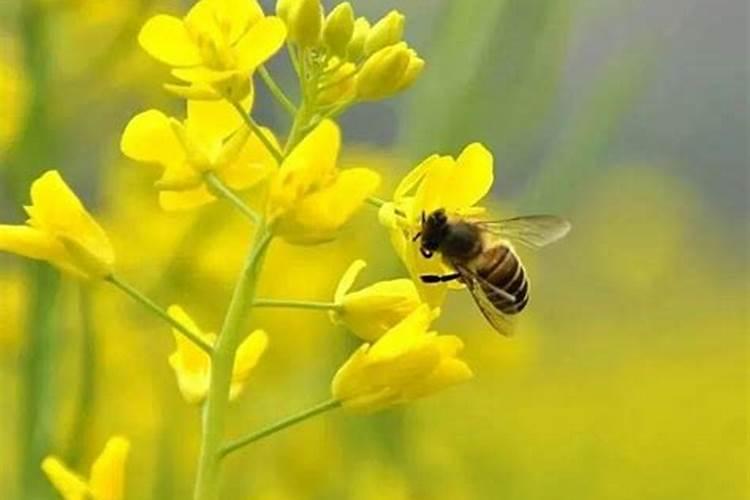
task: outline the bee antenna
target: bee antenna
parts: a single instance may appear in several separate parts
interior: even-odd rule
[[[426,214],[424,210],[421,213],[421,221],[423,224],[426,220]]]
[[[422,233],[420,230],[412,239],[412,241],[415,242],[421,237]]]

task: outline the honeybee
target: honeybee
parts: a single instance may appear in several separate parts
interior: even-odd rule
[[[420,252],[427,259],[439,252],[444,262],[455,272],[445,275],[421,275],[423,283],[442,283],[456,280],[466,285],[478,307],[492,326],[501,334],[510,335],[513,328],[507,317],[520,313],[527,305],[529,298],[529,283],[525,269],[513,246],[513,241],[531,248],[540,248],[560,239],[568,233],[571,227],[567,220],[552,215],[533,215],[494,221],[471,220],[448,215],[444,209],[438,209],[429,214],[422,213],[421,231],[412,239],[420,242]]]

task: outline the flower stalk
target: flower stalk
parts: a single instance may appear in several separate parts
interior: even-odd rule
[[[253,302],[252,306],[258,308],[282,308],[303,309],[333,311],[342,309],[340,305],[332,302],[326,302],[295,300],[269,299],[258,299]]]
[[[226,200],[232,204],[236,208],[247,218],[256,225],[260,222],[261,216],[249,207],[240,199],[238,195],[227,186],[212,172],[207,172],[204,176],[205,181],[210,190],[213,194]]]
[[[218,496],[221,449],[226,419],[235,353],[238,346],[246,319],[254,298],[258,278],[261,271],[264,256],[272,237],[262,219],[235,288],[212,358],[209,390],[204,408],[203,428],[198,470],[194,495],[194,500],[215,500]]]
[[[269,90],[276,99],[281,105],[291,116],[295,116],[297,112],[297,108],[291,100],[285,93],[269,73],[265,66],[261,66],[257,70]]]
[[[223,448],[220,453],[222,458],[252,443],[274,434],[282,430],[305,421],[311,418],[337,408],[341,407],[341,402],[335,399],[331,399],[323,402],[299,413],[286,418],[268,426],[265,428],[232,441]]]
[[[198,347],[210,355],[213,351],[212,347],[200,337],[171,316],[161,307],[131,285],[116,275],[112,274],[104,279],[109,282],[162,319],[168,323],[183,334],[189,339]]]
[[[268,138],[251,116],[244,110],[241,103],[234,100],[230,100],[231,105],[236,109],[252,132],[256,135],[261,142],[267,149],[277,162],[283,161],[283,156]]]

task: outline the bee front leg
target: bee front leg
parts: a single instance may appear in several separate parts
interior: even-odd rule
[[[451,273],[453,274],[441,275],[428,275],[430,274],[420,276],[421,281],[426,284],[431,284],[447,282],[455,280],[461,277],[460,273]]]

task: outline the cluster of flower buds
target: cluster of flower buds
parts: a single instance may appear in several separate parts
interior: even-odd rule
[[[405,18],[399,11],[391,11],[373,25],[363,17],[355,18],[354,10],[349,2],[340,3],[326,16],[319,0],[279,0],[277,4],[277,15],[286,23],[289,41],[303,50],[309,50],[323,61],[318,90],[318,101],[322,104],[329,104],[379,100],[393,95],[413,84],[423,70],[424,62],[403,40]]]

